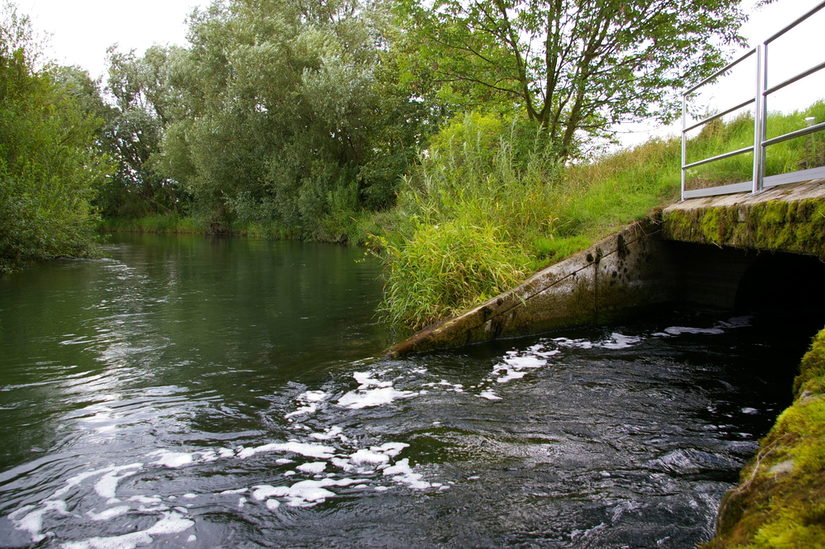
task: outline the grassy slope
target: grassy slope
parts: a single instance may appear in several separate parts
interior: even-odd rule
[[[550,163],[538,140],[532,142],[512,124],[481,115],[467,115],[463,121],[455,121],[436,137],[419,169],[410,175],[399,198],[399,206],[381,242],[386,250],[387,287],[383,309],[389,318],[418,328],[467,309],[513,286],[532,272],[575,253],[626,224],[645,216],[651,209],[678,199],[680,180],[679,139],[657,140],[588,163],[561,168]],[[753,122],[746,115],[726,123],[716,121],[688,142],[688,161],[709,157],[753,143]],[[769,149],[766,173],[770,175],[825,164],[825,135],[820,134],[779,144]],[[750,179],[752,155],[746,154],[689,171],[688,188]],[[800,112],[771,118],[768,125],[769,136],[804,127],[806,116],[814,116],[817,122],[825,120],[825,101]]]

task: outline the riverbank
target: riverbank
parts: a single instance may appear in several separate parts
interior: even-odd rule
[[[168,214],[158,214],[135,218],[116,217],[112,218],[103,218],[98,227],[100,233],[139,233],[162,234],[192,234],[241,236],[266,239],[294,239],[298,235],[282,226],[271,223],[222,224],[197,219],[193,217],[172,213]]]
[[[741,473],[739,486],[726,494],[720,508],[716,538],[704,545],[704,549],[750,548],[825,548],[825,328],[816,335],[809,350],[802,360],[799,373],[794,383],[795,400],[791,406],[782,413],[768,435],[761,441],[759,452]]]

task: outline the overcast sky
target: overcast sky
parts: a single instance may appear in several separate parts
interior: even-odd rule
[[[206,7],[210,0],[144,0],[126,2],[122,0],[16,0],[19,10],[31,17],[35,30],[48,35],[47,57],[61,64],[77,65],[87,70],[93,78],[103,77],[105,70],[106,48],[116,43],[121,51],[135,50],[140,55],[152,44],[186,44],[186,17],[197,7]],[[825,12],[820,12],[806,29],[801,29],[798,39],[777,44],[771,61],[782,59],[771,66],[777,69],[770,75],[779,76],[780,71],[800,71],[823,60],[825,49]],[[751,20],[742,31],[753,47],[818,4],[823,0],[777,0],[771,5],[755,9],[756,0],[743,0],[751,13]],[[777,110],[787,110],[786,105],[806,105],[823,96],[819,90],[825,89],[825,70],[814,82],[810,81],[776,98],[769,108]],[[635,139],[630,134],[622,141],[629,142],[643,140],[650,127],[631,128],[625,131],[641,132]],[[732,87],[740,91],[751,87],[754,80],[747,75]],[[727,91],[721,90],[710,100],[725,102]],[[804,87],[812,92],[804,97],[789,97]]]

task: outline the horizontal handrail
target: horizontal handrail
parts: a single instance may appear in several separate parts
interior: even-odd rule
[[[713,80],[725,72],[731,69],[752,55],[756,52],[756,48],[752,48],[752,49],[724,67],[720,69],[691,88],[684,93],[685,96],[690,94],[707,83]]]
[[[825,7],[825,0],[776,33],[759,45],[745,53],[683,93],[682,118],[682,199],[746,191],[749,185],[752,192],[759,192],[765,188],[788,183],[802,181],[814,174],[825,174],[825,167],[798,171],[764,178],[764,161],[767,148],[779,143],[825,130],[825,121],[775,137],[767,139],[767,100],[773,94],[825,68],[825,60],[771,87],[768,87],[768,60],[767,51],[770,44],[807,20]],[[754,54],[756,55],[756,86],[752,97],[722,111],[687,126],[687,98],[698,89],[725,73]],[[754,104],[754,145],[696,161],[687,164],[687,133],[735,111],[746,107]],[[752,184],[742,183],[691,190],[686,189],[687,170],[748,152],[754,152]]]
[[[825,122],[823,122],[791,132],[769,139],[762,141],[762,146],[766,147],[772,145],[785,141],[814,133],[818,131],[825,130]]]
[[[728,158],[749,152],[751,152],[754,150],[754,146],[750,146],[728,152],[712,157],[700,160],[683,166],[684,169],[687,169],[710,163],[716,161]]]
[[[774,41],[802,23],[824,7],[825,7],[825,1],[813,8],[803,15],[764,41],[764,44],[767,45]]]
[[[710,116],[684,129],[683,131],[688,132],[696,128],[714,120],[722,117],[755,102],[757,98],[751,98],[739,104],[719,113]]]
[[[825,62],[822,62],[813,67],[774,86],[763,91],[763,95],[766,96],[782,89],[800,80],[825,68]]]

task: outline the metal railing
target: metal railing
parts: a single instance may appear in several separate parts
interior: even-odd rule
[[[807,20],[825,7],[824,1],[760,44],[690,89],[683,93],[681,160],[681,193],[682,199],[746,192],[758,192],[770,187],[825,177],[825,166],[766,177],[765,172],[766,149],[772,145],[825,130],[825,122],[811,124],[807,127],[768,139],[767,135],[767,97],[825,68],[825,61],[768,88],[768,53],[770,44]],[[754,132],[754,145],[692,162],[687,164],[687,134],[691,131],[753,104]],[[687,126],[687,111],[688,97],[699,89],[753,56],[756,61],[754,94],[748,99]],[[752,180],[739,183],[690,190],[686,188],[687,173],[689,169],[751,152],[754,156]]]

